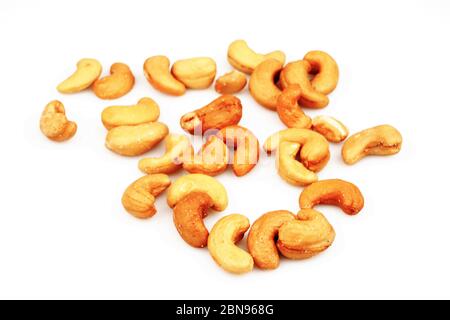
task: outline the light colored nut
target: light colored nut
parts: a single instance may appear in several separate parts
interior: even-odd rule
[[[329,103],[329,99],[326,95],[315,90],[312,86],[309,78],[309,74],[312,70],[311,64],[308,62],[303,60],[299,60],[301,61],[292,62],[286,65],[280,74],[280,84],[283,89],[287,88],[288,86],[296,84],[299,85],[302,93],[299,102],[301,106],[311,108],[322,108],[326,107]]]
[[[215,89],[218,93],[223,94],[232,94],[237,93],[244,89],[247,83],[246,75],[238,71],[234,70],[220,77],[216,80]]]
[[[212,257],[220,267],[229,272],[237,274],[241,274],[250,272],[253,270],[254,262],[252,256],[247,252],[235,245],[240,242],[251,225],[248,218],[242,215],[237,214],[233,214],[223,218],[216,223],[211,231],[208,241],[208,249]]]
[[[188,159],[192,158],[193,154],[193,148],[188,138],[183,135],[171,134],[166,137],[165,142],[166,153],[162,157],[158,158],[147,158],[140,160],[139,165],[139,169],[144,172],[148,174],[162,173],[169,174],[173,173],[177,171],[182,168],[184,159]]]
[[[184,84],[173,77],[170,71],[170,62],[168,58],[164,56],[155,56],[146,60],[144,64],[144,73],[149,83],[156,89],[162,92],[167,94],[176,96],[180,96],[184,94],[186,90],[186,88]]]
[[[276,51],[266,54],[258,54],[248,47],[247,43],[243,40],[236,40],[229,45],[228,52],[228,60],[231,65],[238,70],[251,75],[254,70],[259,64],[268,59],[276,59],[283,65],[285,61],[285,54],[281,51]]]
[[[342,156],[345,162],[350,165],[354,164],[367,155],[383,155],[383,156],[396,154],[401,151],[402,141],[402,137],[399,131],[390,125],[383,125],[367,129],[352,136],[346,141],[342,149]]]
[[[184,159],[183,164],[183,168],[190,173],[199,173],[211,176],[215,176],[220,174],[224,172],[227,168],[229,159],[228,148],[222,140],[215,136],[210,136],[207,141],[202,147],[198,154],[191,158]]]
[[[281,93],[281,91],[277,86],[275,82],[278,75],[283,68],[283,64],[277,60],[273,59],[268,59],[258,65],[252,74],[250,80],[249,85],[249,89],[252,96],[259,104],[271,110],[276,110],[277,106],[277,100]]]
[[[301,194],[299,201],[301,209],[313,209],[316,205],[327,204],[339,206],[344,212],[350,215],[355,215],[359,213],[364,206],[364,198],[358,187],[351,183],[343,180],[335,179],[330,180],[325,180],[316,182],[305,188]]]
[[[154,205],[156,197],[169,187],[171,183],[169,177],[163,174],[158,174],[154,175],[148,175],[141,178],[132,183],[126,190],[122,198],[122,203],[124,207],[129,213],[138,218],[144,219],[152,217],[156,213],[156,209]]]
[[[336,62],[330,55],[325,52],[321,51],[310,51],[304,56],[304,60],[310,63],[311,67],[311,73],[315,75],[311,81],[311,84],[314,90],[323,94],[327,95],[333,91],[336,87],[338,83],[339,77],[339,70],[338,66]]]
[[[58,85],[57,90],[62,93],[76,93],[84,90],[90,87],[100,76],[102,72],[102,68],[101,63],[94,59],[81,59],[77,64],[77,68],[76,72],[60,84]]]
[[[116,153],[125,156],[136,156],[141,155],[149,151],[163,140],[167,135],[169,131],[167,125],[157,122],[133,126],[123,126],[114,128],[109,131],[106,138],[106,147]]]
[[[153,100],[149,98],[142,98],[136,105],[130,106],[112,106],[105,109],[102,113],[102,122],[106,129],[110,130],[111,129],[120,126],[131,126],[143,124],[157,121],[160,115],[160,110],[158,104]]]
[[[202,58],[194,58],[176,61],[172,67],[172,73],[175,78],[184,84],[187,88],[196,89],[204,89],[210,87],[214,80],[216,75],[216,64],[214,60],[210,58],[200,57]]]
[[[41,116],[40,123],[40,129],[43,134],[48,138],[53,141],[60,142],[71,139],[75,134],[77,130],[77,126],[75,122],[69,121],[66,116],[64,105],[58,101],[51,101],[45,108]]]
[[[284,180],[293,185],[298,186],[305,186],[317,181],[318,179],[317,175],[312,171],[307,169],[301,162],[296,159],[301,147],[302,146],[298,143],[284,141],[279,144],[277,159],[277,169],[279,174]]]
[[[336,119],[332,117],[326,116],[316,116],[312,121],[312,130],[313,130],[323,135],[327,140],[331,142],[338,143],[343,141],[348,137],[349,132],[346,126]]]
[[[311,209],[306,209],[299,212],[297,218],[299,220],[289,221],[283,224],[279,229],[277,247],[283,256],[290,259],[308,259],[321,253],[330,247],[334,241],[335,237],[335,232],[333,228],[326,218],[319,212]]]
[[[110,71],[110,75],[103,78],[95,81],[92,88],[97,97],[101,99],[116,99],[121,97],[125,95],[132,90],[133,86],[134,88],[135,79],[130,69],[126,64],[120,63],[116,63],[111,66]]]
[[[186,114],[180,119],[180,124],[183,129],[191,134],[202,134],[209,130],[214,129],[220,130],[221,129],[229,126],[238,124],[242,117],[242,106],[241,102],[237,97],[230,95],[221,96],[202,108]]]
[[[282,94],[279,97],[277,103],[277,112],[281,121],[289,128],[302,128],[309,129],[311,126],[311,118],[304,113],[298,102],[301,96],[301,90],[300,86],[296,85],[292,85],[283,90]]]
[[[249,251],[253,258],[256,266],[261,269],[276,269],[279,265],[280,259],[276,244],[276,241],[280,227],[285,223],[296,219],[295,215],[288,211],[273,211],[265,214],[255,221],[250,230],[247,242]]]

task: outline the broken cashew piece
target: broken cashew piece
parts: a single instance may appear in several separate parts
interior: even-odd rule
[[[246,75],[238,71],[234,70],[220,77],[216,80],[215,87],[216,92],[220,94],[234,94],[239,92],[243,90],[247,84],[247,80]]]
[[[367,129],[356,134],[347,139],[342,149],[342,156],[346,164],[350,165],[354,164],[366,156],[371,155],[375,155],[384,156],[397,154],[401,150],[402,142],[402,137],[399,131],[390,125],[382,125],[368,129]]]
[[[43,134],[48,138],[56,142],[60,142],[65,141],[70,139],[74,136],[77,131],[77,127],[76,123],[68,120],[66,114],[64,106],[61,102],[57,101],[51,101],[45,108],[41,116],[40,123],[40,129]]]
[[[221,174],[227,169],[229,157],[227,145],[219,138],[215,136],[210,136],[207,141],[202,147],[198,154],[195,155],[191,158],[184,159],[183,168],[190,173],[199,173],[211,176],[215,176]]]
[[[243,215],[233,214],[223,218],[216,223],[212,229],[208,239],[208,249],[215,262],[226,271],[237,274],[242,274],[250,272],[253,270],[254,262],[252,256],[247,252],[235,244],[242,240],[250,225],[249,219]]]
[[[205,89],[209,87],[212,83],[216,75],[216,64],[213,59],[204,57],[194,58],[176,61],[173,66],[171,71],[174,77],[188,88],[195,89]]]
[[[77,68],[76,72],[64,81],[58,85],[57,90],[62,93],[76,93],[84,90],[90,87],[100,76],[102,72],[102,68],[101,63],[94,59],[81,59],[77,64]]]
[[[163,174],[158,174],[154,175],[148,175],[141,178],[132,183],[126,190],[122,198],[122,203],[125,209],[131,214],[137,218],[144,219],[149,218],[155,215],[156,211],[154,204],[157,196],[167,189],[171,183],[169,177]]]
[[[184,84],[176,79],[170,72],[170,63],[169,59],[165,56],[155,56],[146,60],[144,64],[144,73],[149,83],[157,90],[164,93],[175,96],[181,96],[186,92],[186,88]]]
[[[299,143],[284,141],[280,143],[277,154],[277,166],[278,174],[287,182],[293,185],[298,186],[305,186],[317,181],[318,179],[317,175],[312,171],[307,169],[301,162],[297,160],[297,156],[300,150],[301,146]]]
[[[338,83],[339,77],[339,70],[338,66],[336,62],[330,55],[325,52],[315,50],[317,51],[311,51],[306,54],[303,59],[311,64],[311,72],[314,76],[311,82],[312,88],[316,91],[326,95],[330,94],[336,87]]]
[[[94,92],[98,98],[108,100],[120,98],[130,92],[134,86],[135,82],[135,78],[127,64],[120,63],[116,63],[111,66],[110,71],[110,75],[103,78],[95,81],[92,88]]]
[[[349,131],[346,126],[336,119],[332,117],[326,116],[316,116],[312,121],[312,130],[313,130],[321,134],[330,142],[339,143],[345,140],[349,136]]]
[[[277,101],[282,91],[277,87],[276,83],[276,79],[280,72],[283,68],[283,64],[279,61],[274,59],[268,59],[258,65],[252,74],[250,80],[249,85],[249,89],[252,96],[259,104],[271,110],[276,110],[277,106]]]
[[[312,124],[311,118],[304,113],[301,107],[298,103],[302,93],[300,86],[296,85],[292,85],[283,90],[282,94],[278,97],[277,106],[277,112],[281,121],[289,128],[302,128],[309,129]]]

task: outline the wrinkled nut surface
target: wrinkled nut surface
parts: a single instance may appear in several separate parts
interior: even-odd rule
[[[305,188],[301,194],[299,201],[301,209],[312,209],[317,205],[326,204],[339,206],[344,212],[350,215],[355,215],[359,213],[364,206],[364,198],[358,187],[351,183],[343,180],[335,179],[325,180],[316,182]]]
[[[48,138],[53,141],[60,142],[65,141],[70,139],[74,136],[77,131],[77,127],[76,123],[68,120],[66,114],[64,106],[61,102],[57,101],[51,101],[45,108],[41,116],[40,123],[40,129],[43,134]]]
[[[237,97],[230,95],[221,96],[202,108],[186,114],[181,118],[180,123],[181,127],[190,134],[202,134],[209,130],[214,129],[220,130],[221,129],[229,126],[238,124],[242,117],[242,106],[241,102]]]
[[[184,84],[187,88],[196,89],[204,89],[210,87],[214,80],[216,75],[216,64],[214,60],[210,58],[203,57],[199,58],[194,58],[190,59],[180,60],[174,63],[172,67],[172,73],[175,78]]]
[[[222,140],[215,136],[210,136],[207,141],[202,147],[198,154],[197,153],[194,157],[185,159],[183,163],[183,168],[190,173],[198,173],[207,175],[214,176],[218,175],[222,173],[227,169],[228,163],[229,158],[228,149],[226,145]]]
[[[116,63],[111,66],[110,71],[110,75],[103,78],[95,81],[92,88],[94,92],[98,98],[107,100],[120,98],[130,92],[134,86],[135,80],[134,76],[131,71],[129,67],[125,64],[121,63]]]
[[[279,265],[280,259],[276,244],[276,241],[280,227],[284,224],[290,221],[294,221],[296,219],[295,215],[288,211],[273,211],[265,214],[255,221],[250,230],[247,241],[248,249],[254,260],[256,266],[261,269],[276,269]]]
[[[229,45],[228,52],[228,60],[231,65],[235,68],[240,71],[248,74],[252,74],[255,69],[259,64],[268,59],[274,59],[279,61],[283,65],[285,62],[285,54],[281,51],[276,51],[266,54],[259,54],[248,47],[247,43],[243,40],[236,40]]]
[[[311,79],[311,84],[314,90],[323,94],[327,95],[333,91],[336,87],[338,83],[339,77],[339,69],[337,64],[335,60],[328,54],[326,52],[315,50],[316,51],[311,51],[306,54],[303,59],[311,64],[311,72],[314,76],[312,80]]]
[[[235,245],[242,240],[250,225],[249,219],[243,215],[233,214],[223,218],[216,223],[212,229],[208,241],[208,249],[215,262],[226,271],[237,274],[242,274],[250,272],[253,270],[254,262],[252,256],[247,252]]]
[[[235,175],[239,177],[246,175],[255,167],[259,160],[259,142],[255,135],[249,130],[240,126],[230,126],[221,130],[218,135],[228,146],[235,149],[232,168]]]
[[[179,96],[183,95],[186,91],[186,88],[184,84],[176,79],[170,72],[170,61],[167,57],[163,56],[155,56],[146,60],[144,64],[144,73],[149,83],[157,90],[170,95]]]
[[[102,72],[102,67],[99,61],[92,59],[81,59],[77,64],[77,68],[76,72],[64,81],[58,85],[57,90],[62,93],[76,93],[84,90],[90,87],[100,76]]]
[[[354,164],[366,156],[371,155],[377,155],[384,156],[397,154],[401,150],[402,142],[402,137],[399,131],[390,125],[382,125],[368,129],[367,129],[356,134],[347,139],[342,149],[342,156],[345,163],[350,165]]]
[[[142,98],[136,105],[130,106],[112,106],[105,109],[102,113],[102,122],[106,129],[110,130],[110,129],[121,126],[131,126],[143,124],[157,121],[160,115],[160,110],[158,104],[153,100],[149,98]]]
[[[216,80],[215,89],[218,93],[223,94],[232,94],[237,93],[243,90],[247,84],[247,80],[246,75],[238,71],[234,70],[220,77]]]
[[[277,112],[281,121],[289,128],[302,128],[309,129],[312,124],[311,118],[304,113],[301,107],[298,102],[301,96],[301,90],[300,86],[296,85],[292,85],[283,90],[277,101]]]
[[[149,151],[163,140],[169,133],[168,127],[164,124],[157,122],[133,126],[122,126],[111,129],[108,133],[106,139],[106,147],[116,153],[125,156],[136,156],[141,155]]]
[[[273,59],[268,59],[258,65],[252,74],[250,80],[249,85],[249,89],[252,96],[259,104],[271,110],[276,110],[278,98],[281,94],[281,90],[277,87],[276,83],[276,79],[280,73],[283,68],[283,64],[277,60]]]
[[[140,160],[139,165],[139,169],[144,172],[148,174],[162,173],[169,174],[173,173],[177,171],[182,168],[185,159],[190,159],[193,155],[193,148],[188,138],[184,135],[170,134],[165,139],[165,143],[166,153],[162,157],[158,158],[147,158]]]
[[[319,212],[311,209],[306,209],[299,212],[297,216],[298,220],[290,221],[285,223],[279,228],[277,246],[283,256],[290,259],[307,259],[317,255],[329,248],[335,240],[335,232],[333,228],[326,218]]]
[[[171,183],[169,177],[163,174],[158,174],[154,175],[150,175],[142,177],[131,184],[126,190],[122,198],[122,203],[124,207],[129,213],[138,218],[143,219],[152,217],[156,213],[156,209],[154,205],[156,197],[169,187]]]
[[[298,186],[305,186],[317,181],[318,179],[317,175],[312,171],[307,169],[301,162],[297,160],[297,156],[300,150],[301,146],[299,143],[284,141],[279,144],[277,159],[277,170],[280,176],[287,182],[293,185]]]
[[[345,140],[349,136],[349,131],[345,125],[338,120],[332,117],[328,116],[316,116],[312,121],[312,130],[316,131],[322,135],[330,142],[339,143]]]

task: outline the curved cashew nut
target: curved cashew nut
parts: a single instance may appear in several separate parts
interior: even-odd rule
[[[120,63],[116,63],[111,66],[110,71],[110,75],[103,78],[95,81],[92,88],[97,97],[101,99],[116,99],[121,97],[125,95],[132,90],[133,86],[134,88],[135,79],[130,69],[126,64]]]
[[[301,162],[297,160],[297,156],[300,150],[301,146],[299,143],[296,143],[284,141],[279,144],[277,159],[277,169],[279,174],[284,180],[293,185],[298,186],[305,186],[317,181],[318,179],[317,175],[312,171],[308,170]]]
[[[41,116],[40,123],[40,129],[43,134],[48,138],[53,141],[60,142],[71,139],[77,131],[77,127],[76,123],[68,120],[66,116],[64,105],[58,101],[51,101],[45,108]]]
[[[100,76],[102,72],[102,68],[101,63],[94,59],[81,59],[77,64],[77,69],[75,73],[58,85],[57,90],[62,93],[76,93],[84,90],[90,87]]]
[[[155,202],[155,198],[165,190],[166,190],[171,183],[169,177],[163,174],[157,174],[155,175],[150,175],[142,177],[131,184],[126,190],[122,198],[122,204],[127,211],[134,216],[142,219],[149,218],[155,215],[156,211],[154,204]]]
[[[247,83],[246,75],[238,71],[234,70],[220,77],[216,80],[215,89],[218,93],[223,94],[233,94],[239,92],[244,89]]]
[[[345,142],[342,151],[342,156],[345,162],[350,165],[354,164],[363,158],[368,155],[392,155],[400,152],[402,144],[402,137],[399,131],[390,125],[383,125],[367,129],[352,136]]]
[[[183,164],[183,168],[190,173],[199,173],[211,176],[215,176],[221,174],[227,169],[229,157],[228,153],[228,149],[222,140],[215,136],[210,136],[207,141],[202,147],[198,154],[191,158],[185,158]]]
[[[242,240],[243,236],[250,227],[250,223],[247,217],[237,214],[233,214],[223,218],[216,223],[210,233],[208,241],[208,248],[211,255],[218,265],[228,272],[239,274],[247,273],[253,270],[254,262],[252,256],[247,252],[237,246],[236,243]]]
[[[312,130],[313,130],[323,135],[327,140],[331,142],[338,143],[343,141],[348,137],[349,132],[346,126],[336,119],[332,117],[326,116],[316,116],[312,121]]]
[[[231,65],[235,68],[240,71],[251,75],[254,70],[259,64],[268,59],[275,59],[279,61],[282,65],[285,63],[285,54],[281,51],[276,51],[266,54],[258,54],[248,47],[247,43],[243,40],[236,40],[229,45],[228,52],[228,60]]]
[[[216,75],[216,64],[214,60],[210,58],[200,57],[202,58],[194,58],[176,61],[173,66],[171,71],[173,75],[176,79],[184,84],[187,88],[198,89],[204,89],[210,87]]]
[[[275,83],[275,79],[283,68],[283,64],[279,61],[274,59],[268,59],[258,65],[252,74],[250,80],[249,85],[249,89],[252,96],[259,104],[267,108],[272,110],[276,110],[277,106],[277,100],[281,93],[281,91]]]
[[[314,90],[323,94],[327,95],[332,92],[336,88],[339,78],[339,70],[338,66],[336,62],[330,55],[325,52],[321,51],[310,51],[304,56],[304,60],[310,63],[311,67],[311,73],[315,75],[313,79],[311,80],[311,84]]]
[[[292,85],[283,90],[277,101],[277,112],[281,121],[289,128],[302,128],[309,129],[311,126],[311,118],[304,113],[301,107],[298,103],[302,93],[300,86],[296,85]]]
[[[142,98],[136,105],[130,106],[112,106],[105,109],[102,113],[102,122],[106,129],[110,130],[110,129],[121,126],[131,126],[143,124],[157,121],[160,115],[160,110],[158,104],[153,100],[149,98]]]
[[[173,77],[170,71],[170,63],[169,59],[165,56],[155,56],[146,60],[144,64],[144,73],[149,83],[157,90],[170,95],[179,96],[183,95],[186,91],[186,88],[184,84]]]

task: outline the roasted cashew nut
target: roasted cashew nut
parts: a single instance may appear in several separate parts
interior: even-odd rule
[[[326,116],[316,116],[312,121],[312,130],[313,130],[321,134],[330,142],[339,143],[345,140],[348,136],[349,132],[346,126],[336,119],[332,117]]]
[[[234,70],[220,77],[216,80],[215,89],[218,93],[223,94],[234,94],[239,92],[243,90],[247,83],[247,77],[242,73],[238,71]]]
[[[103,78],[95,81],[92,88],[97,97],[101,99],[116,99],[121,97],[125,95],[132,90],[133,86],[134,88],[135,79],[130,69],[126,64],[120,63],[116,63],[111,66],[110,71],[110,75]]]
[[[251,225],[247,217],[237,214],[233,214],[223,218],[216,223],[212,229],[208,239],[208,249],[212,257],[218,265],[228,272],[239,274],[247,273],[253,270],[254,262],[252,256],[247,252],[235,245],[240,242]]]
[[[51,101],[45,108],[41,116],[40,123],[40,129],[43,134],[48,138],[53,141],[60,142],[71,139],[77,131],[77,127],[76,123],[68,120],[66,116],[64,105],[58,101]]]
[[[185,158],[183,164],[183,168],[190,173],[199,173],[211,176],[215,176],[221,174],[227,169],[229,157],[228,150],[227,146],[222,140],[215,136],[210,136],[207,141],[202,147],[198,154],[191,158]]]
[[[138,218],[144,219],[149,218],[155,215],[156,209],[154,205],[156,197],[169,187],[171,183],[169,177],[163,174],[158,174],[154,175],[148,175],[141,178],[132,183],[126,190],[122,198],[122,203],[124,207],[129,213]]]
[[[342,149],[342,156],[345,163],[350,165],[354,164],[363,158],[368,155],[380,155],[384,156],[397,154],[401,150],[402,142],[402,137],[399,131],[390,125],[382,125],[373,128],[367,129],[352,136],[346,141]]]
[[[176,79],[184,84],[187,88],[196,89],[204,89],[210,87],[216,75],[216,64],[214,60],[210,58],[200,57],[202,58],[194,58],[176,61],[173,66],[171,71],[173,75]]]
[[[186,88],[184,84],[176,79],[170,72],[170,63],[169,59],[165,56],[155,56],[146,60],[144,64],[144,73],[148,81],[155,89],[159,91],[170,95],[179,96],[183,95],[186,91]]]
[[[297,160],[297,156],[300,150],[301,146],[299,143],[284,141],[279,144],[277,159],[277,169],[279,174],[284,180],[293,185],[298,186],[305,186],[317,181],[318,179],[317,175],[312,171],[307,169],[301,162]]]
[[[249,89],[252,96],[259,104],[271,110],[276,110],[277,106],[277,101],[282,91],[277,87],[276,83],[276,79],[280,73],[283,68],[283,64],[279,61],[274,59],[268,59],[259,64],[254,71],[251,76],[249,84]]]
[[[94,59],[81,59],[77,64],[77,68],[76,72],[64,81],[58,85],[57,90],[62,93],[76,93],[84,90],[90,87],[100,76],[102,72],[102,68],[101,63]]]
[[[300,86],[296,85],[292,85],[283,90],[282,94],[278,97],[277,106],[277,112],[281,121],[289,128],[302,128],[309,129],[311,126],[311,118],[304,113],[301,107],[298,103],[302,93]]]
[[[336,87],[338,83],[339,77],[339,70],[338,66],[336,62],[330,55],[325,52],[321,51],[310,51],[304,56],[303,60],[309,62],[311,66],[311,73],[315,75],[311,81],[311,84],[314,90],[323,94],[327,95],[333,91]]]

